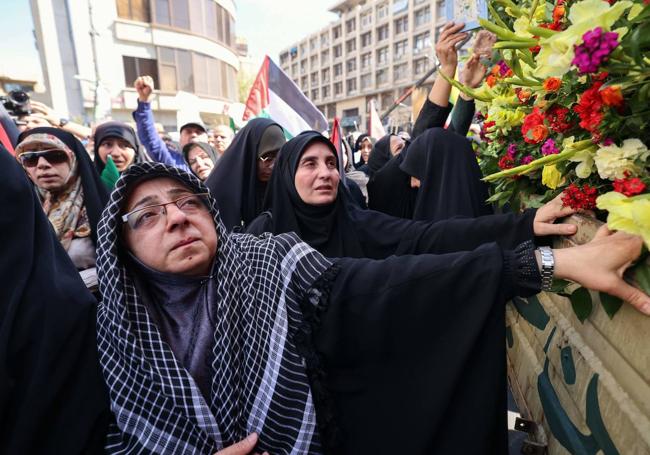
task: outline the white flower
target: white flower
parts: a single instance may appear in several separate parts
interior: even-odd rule
[[[625,139],[621,147],[614,145],[605,146],[600,148],[596,153],[594,161],[599,174],[601,178],[613,180],[626,178],[626,172],[631,176],[635,176],[641,173],[643,169],[642,163],[647,159],[650,154],[650,150],[638,139]]]

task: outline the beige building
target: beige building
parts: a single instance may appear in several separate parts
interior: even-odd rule
[[[280,66],[331,121],[334,116],[340,117],[342,126],[348,131],[366,131],[369,101],[375,98],[380,114],[389,107],[406,89],[423,76],[435,64],[433,46],[446,19],[445,0],[345,0],[334,6],[330,11],[337,13],[340,18],[323,29],[306,37],[301,41],[283,50],[280,55]],[[411,99],[406,99],[403,106],[393,111],[390,117],[391,125],[407,127],[411,120]],[[428,88],[432,83],[432,77],[428,82]]]
[[[195,107],[206,124],[221,123],[225,106],[238,100],[236,79],[239,65],[235,36],[236,7],[234,0],[30,0],[46,90],[44,100],[56,110],[80,121],[88,121],[107,117],[132,122],[131,112],[137,107],[137,94],[132,84],[138,75],[152,75],[158,92],[152,103],[155,119],[172,132],[177,129],[177,113],[182,107],[176,95],[180,90],[196,95]]]

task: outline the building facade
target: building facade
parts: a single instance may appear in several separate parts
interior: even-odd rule
[[[132,121],[131,112],[137,107],[137,95],[132,83],[140,75],[149,75],[153,77],[158,94],[152,104],[156,120],[172,131],[177,129],[176,115],[180,107],[176,95],[179,90],[196,95],[196,108],[206,124],[219,122],[225,105],[237,100],[237,73],[239,66],[235,36],[236,8],[232,0],[30,0],[46,89],[47,101],[55,110],[85,121],[108,116],[122,121]]]
[[[392,105],[404,90],[427,73],[434,65],[434,44],[446,20],[445,0],[344,0],[329,10],[338,14],[340,18],[324,28],[282,51],[280,55],[280,66],[331,121],[334,116],[340,117],[342,126],[348,131],[366,130],[369,100],[374,99],[380,113]],[[390,117],[392,125],[407,126],[411,120],[410,100],[404,100],[404,106],[395,110]],[[430,81],[425,88],[432,86]]]

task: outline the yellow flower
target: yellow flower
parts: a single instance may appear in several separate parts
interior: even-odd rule
[[[557,169],[556,165],[544,165],[542,173],[542,183],[546,186],[551,189],[555,189],[562,183],[564,179],[561,173]]]
[[[635,176],[641,174],[643,166],[636,162],[638,161],[644,162],[650,155],[650,150],[638,139],[625,139],[621,148],[615,145],[605,146],[597,150],[594,160],[599,174],[601,178],[613,180],[626,178],[626,171],[629,176]]]
[[[574,46],[581,43],[583,34],[587,31],[600,26],[605,31],[610,31],[614,24],[633,3],[628,0],[621,0],[612,5],[602,0],[584,0],[572,6],[569,15],[569,20],[572,25],[562,32],[556,33],[549,37],[540,39],[540,51],[536,58],[537,66],[537,77],[544,78],[553,76],[560,77],[569,71],[574,57]]]
[[[646,246],[650,247],[650,194],[645,194],[629,197],[617,192],[609,192],[597,198],[597,207],[602,210],[607,210],[609,213],[607,221],[608,227],[613,230],[620,230],[632,234],[641,236],[644,240]]]
[[[584,179],[590,176],[593,170],[594,162],[594,155],[593,150],[588,149],[579,151],[568,160],[579,163],[575,169],[577,177]]]

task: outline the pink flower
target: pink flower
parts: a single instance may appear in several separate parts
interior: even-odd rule
[[[511,143],[508,147],[507,150],[507,154],[510,158],[514,158],[517,152],[517,148],[515,143]]]
[[[556,145],[553,139],[547,139],[542,146],[541,149],[542,154],[546,156],[546,155],[557,154],[559,153],[559,150]]]
[[[533,161],[533,157],[531,155],[527,155],[523,157],[522,157],[520,161],[520,162],[522,165],[526,165]]]
[[[578,69],[580,74],[591,73],[596,73],[601,65],[608,60],[609,55],[618,45],[618,33],[614,32],[604,32],[600,26],[583,34],[583,44],[575,47],[575,56],[572,62]]]

